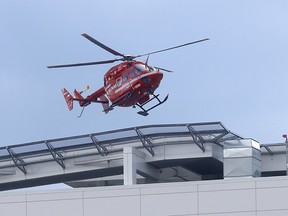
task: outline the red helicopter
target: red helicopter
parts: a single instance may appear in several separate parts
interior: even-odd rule
[[[89,86],[83,91],[74,90],[74,97],[64,88],[62,91],[69,110],[73,110],[73,102],[78,100],[80,107],[84,107],[83,108],[79,117],[81,116],[85,107],[92,103],[101,103],[103,107],[103,111],[107,113],[117,106],[122,107],[135,107],[137,106],[142,110],[137,113],[143,116],[147,116],[149,111],[162,104],[168,99],[168,95],[161,101],[159,98],[159,94],[153,94],[158,87],[163,77],[163,73],[161,71],[171,72],[173,71],[153,66],[149,66],[148,63],[149,55],[166,51],[209,40],[208,38],[172,47],[144,54],[134,56],[126,55],[120,53],[103,44],[92,37],[84,33],[82,36],[100,47],[116,56],[120,56],[120,58],[109,60],[83,63],[47,66],[49,68],[53,68],[72,67],[92,65],[105,64],[113,63],[117,61],[123,61],[123,63],[118,64],[111,68],[104,76],[104,86],[99,89],[87,97],[83,97],[82,94],[85,90],[89,89]],[[157,104],[147,109],[143,107],[154,99],[156,99]],[[143,56],[147,56],[146,62],[136,61],[135,59]],[[109,103],[110,100],[111,106]]]

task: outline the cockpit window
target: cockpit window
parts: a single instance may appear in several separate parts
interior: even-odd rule
[[[140,64],[135,64],[137,65],[134,65],[135,70],[136,68],[136,73],[139,74],[143,72],[145,70],[147,70],[144,65]]]

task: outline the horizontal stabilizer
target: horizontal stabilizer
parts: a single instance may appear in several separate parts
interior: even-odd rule
[[[99,98],[103,107],[103,109],[106,115],[109,111],[109,108],[108,110],[109,106],[109,101],[106,97],[105,95],[101,95]]]
[[[82,93],[78,92],[75,88],[74,91],[74,95],[76,99],[84,100],[84,97],[80,94]]]
[[[80,106],[83,107],[88,105],[92,102],[88,101],[87,100],[87,99],[82,96],[80,92],[78,92],[75,88],[74,90],[74,96],[75,96],[74,100],[78,101]]]

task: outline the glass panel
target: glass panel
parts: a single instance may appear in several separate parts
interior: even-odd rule
[[[122,77],[120,77],[116,80],[117,86],[120,86],[122,83]]]
[[[31,151],[31,153],[39,151],[47,150],[47,147],[45,143],[41,142],[42,143],[34,143],[30,145],[20,146],[15,146],[11,148],[16,154],[30,153]]]
[[[136,78],[135,77],[135,72],[134,74],[135,68],[131,68],[130,70],[129,77],[130,75],[130,79]]]
[[[224,128],[220,123],[210,124],[206,123],[208,124],[193,125],[192,123],[190,126],[192,128],[196,131],[208,131],[212,130],[210,131],[220,130],[224,130]]]
[[[143,128],[139,127],[139,130],[145,135],[151,134],[166,133],[174,133],[189,132],[187,127],[185,126],[168,126],[164,127],[158,126],[160,127],[154,126],[156,127],[151,127]]]
[[[97,140],[101,142],[101,141],[105,141],[118,139],[122,139],[128,137],[134,137],[138,135],[136,134],[135,130],[131,129],[132,130],[126,130],[113,132],[109,133],[101,134],[95,134],[95,136],[97,139]]]
[[[124,83],[128,81],[128,74],[126,72],[123,76],[123,81]]]
[[[1,149],[0,152],[0,157],[4,157],[9,155],[8,151],[5,149]]]
[[[232,133],[229,133],[227,134],[218,140],[219,141],[231,140],[236,139],[241,139],[243,138],[237,135]]]
[[[146,70],[145,66],[141,64],[135,64],[134,67],[136,70],[136,74],[140,74],[142,71]]]
[[[72,147],[76,145],[80,145],[87,144],[91,143],[92,145],[92,141],[91,139],[87,134],[87,137],[74,138],[62,140],[54,141],[50,141],[50,142],[54,148],[55,148]]]

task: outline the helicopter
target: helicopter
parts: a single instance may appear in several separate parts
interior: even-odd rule
[[[92,103],[98,103],[102,104],[103,110],[106,114],[117,106],[122,107],[139,107],[140,111],[137,113],[143,116],[147,116],[149,111],[153,109],[167,101],[168,95],[161,101],[158,94],[155,94],[155,90],[158,88],[163,77],[163,72],[171,72],[173,71],[158,67],[149,65],[148,64],[148,60],[150,55],[178,48],[202,42],[210,39],[208,38],[199,40],[168,48],[143,54],[133,56],[131,55],[125,55],[107,46],[85,33],[80,35],[108,52],[118,57],[118,58],[108,60],[82,63],[60,65],[46,66],[49,68],[56,68],[73,67],[114,63],[118,61],[124,61],[116,65],[109,69],[104,76],[104,85],[94,92],[86,97],[82,95],[85,91],[89,89],[89,85],[82,91],[78,91],[74,88],[74,97],[65,87],[61,90],[70,112],[73,108],[73,102],[77,101],[82,109],[80,118],[85,108]],[[134,60],[137,58],[148,56],[145,62]],[[156,99],[156,104],[146,108],[147,104]]]

